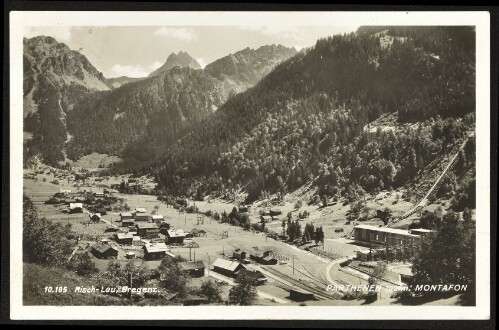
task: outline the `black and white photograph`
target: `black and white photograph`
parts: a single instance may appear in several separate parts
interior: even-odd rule
[[[69,12],[11,12],[10,38],[11,215],[10,240],[11,313],[20,319],[66,318],[195,319],[351,319],[490,318],[489,253],[490,235],[489,172],[489,14],[484,12]]]

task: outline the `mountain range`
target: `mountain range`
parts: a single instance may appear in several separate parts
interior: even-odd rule
[[[360,27],[356,32],[319,39],[314,47],[299,51],[278,45],[264,46],[255,50],[247,48],[224,57],[200,69],[189,55],[182,52],[170,55],[164,65],[146,78],[127,82],[114,89],[113,82],[103,77],[84,57],[51,39],[25,40],[25,94],[37,107],[26,116],[25,129],[33,133],[33,137],[26,145],[26,156],[40,154],[45,162],[54,164],[66,158],[75,159],[93,152],[116,155],[139,161],[135,172],[153,175],[158,184],[157,194],[187,195],[202,198],[203,194],[222,195],[228,191],[243,191],[249,203],[270,192],[283,194],[308,184],[316,187],[320,196],[332,196],[352,199],[366,192],[372,193],[405,185],[434,161],[434,156],[448,153],[474,128],[475,96],[475,30],[471,27]],[[463,151],[453,177],[441,186],[450,191],[465,191],[473,178],[474,147]],[[394,118],[386,128],[373,130],[369,125],[384,117]]]
[[[83,55],[50,37],[41,36],[24,40],[24,101],[25,131],[32,133],[32,139],[26,143],[26,155],[40,154],[47,163],[55,164],[67,158],[74,159],[93,152],[100,152],[121,155],[125,152],[130,156],[142,159],[152,158],[153,153],[148,146],[155,145],[161,148],[169,145],[193,124],[215,111],[230,96],[254,85],[278,63],[296,54],[294,49],[276,45],[262,47],[256,50],[249,48],[221,59],[203,71],[198,62],[185,52],[171,53],[163,65],[144,78],[117,77],[107,79]],[[226,59],[237,58],[235,62]]]

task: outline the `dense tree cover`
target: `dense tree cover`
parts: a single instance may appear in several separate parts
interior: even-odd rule
[[[421,249],[413,261],[413,283],[418,285],[433,284],[437,284],[447,285],[451,284],[468,285],[466,293],[468,303],[474,304],[474,300],[476,280],[475,274],[476,264],[476,237],[474,224],[469,221],[461,221],[458,213],[451,211],[444,215],[442,219],[434,224],[435,232],[426,237],[422,240]],[[441,295],[443,292],[419,291],[415,294],[422,295]],[[415,288],[414,284],[411,288]]]
[[[67,139],[67,135],[65,126],[66,116],[72,109],[74,104],[93,91],[110,89],[110,85],[100,72],[81,54],[68,48],[65,44],[59,43],[52,37],[41,36],[23,40],[24,49],[23,58],[23,78],[24,114],[27,115],[24,122],[24,130],[33,133],[33,138],[25,146],[26,159],[34,155],[40,155],[44,163],[55,166],[58,161],[64,160],[63,150]]]
[[[72,239],[70,226],[65,227],[59,223],[54,223],[43,217],[39,217],[37,209],[30,198],[25,195],[23,197],[23,262],[34,263],[46,266],[60,266],[65,264],[71,252],[72,245],[71,240]]]
[[[219,285],[214,282],[213,280],[209,279],[204,281],[203,282],[199,290],[199,294],[207,298],[209,303],[218,303],[222,301],[222,290]]]
[[[229,296],[229,303],[231,304],[245,306],[252,305],[256,299],[257,295],[256,284],[254,279],[248,276],[243,275],[238,277],[236,280],[236,285],[230,289]]]
[[[442,152],[449,152],[471,127],[459,118],[474,111],[475,104],[473,31],[463,34],[467,39],[453,37],[457,34],[453,29],[427,28],[389,29],[389,36],[405,36],[394,38],[391,46],[383,47],[378,37],[367,33],[350,34],[319,40],[314,48],[296,56],[278,66],[256,86],[229,99],[216,113],[196,125],[194,129],[180,141],[169,148],[165,156],[153,166],[152,172],[159,183],[159,188],[173,194],[220,193],[228,189],[243,189],[248,192],[248,202],[258,199],[263,191],[274,192],[288,191],[312,181],[319,185],[321,195],[348,196],[350,191],[359,187],[370,193],[403,185]],[[371,131],[364,126],[383,114],[396,113],[398,121],[393,129]],[[400,125],[407,122],[417,122],[412,125]]]
[[[68,130],[74,137],[67,146],[69,158],[75,159],[92,152],[96,152],[112,154],[120,154],[124,153],[139,159],[146,160],[153,158],[155,150],[150,145],[159,144],[163,146],[171,144],[185,132],[187,127],[212,113],[223,101],[218,91],[216,80],[201,70],[195,70],[188,68],[175,67],[159,76],[127,84],[113,91],[96,93],[90,95],[76,105],[73,110],[68,116],[67,123]]]

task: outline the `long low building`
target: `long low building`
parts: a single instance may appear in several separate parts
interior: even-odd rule
[[[242,264],[236,261],[232,261],[223,259],[221,258],[217,258],[213,264],[214,271],[215,271],[226,276],[232,277],[236,277],[237,276],[237,272],[245,268]]]
[[[406,230],[383,227],[378,227],[370,225],[358,225],[354,227],[354,237],[355,243],[370,248],[373,254],[372,250],[376,250],[389,255],[392,258],[407,258],[413,256],[414,254],[420,247],[422,235],[417,231],[410,232]],[[425,231],[426,235],[429,231]]]

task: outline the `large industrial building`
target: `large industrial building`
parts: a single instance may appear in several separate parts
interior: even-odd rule
[[[406,230],[383,227],[378,227],[370,225],[358,225],[354,227],[354,240],[356,244],[364,246],[370,249],[369,253],[360,252],[357,254],[359,259],[367,260],[380,258],[399,259],[406,259],[412,257],[417,252],[420,247],[422,237],[426,236],[431,231],[423,230],[424,234],[416,230],[410,232]]]

